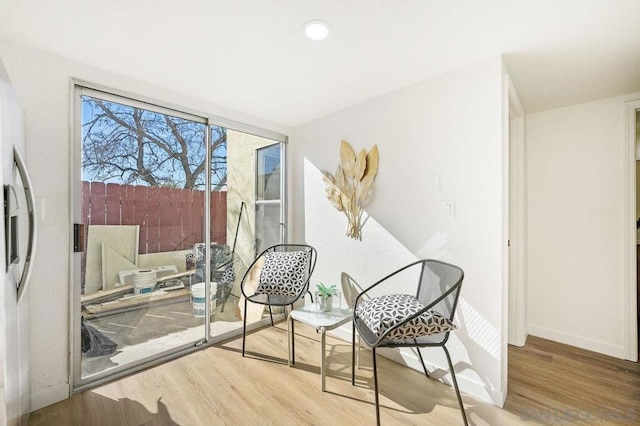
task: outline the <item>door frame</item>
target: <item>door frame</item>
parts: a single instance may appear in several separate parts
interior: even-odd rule
[[[74,230],[74,223],[82,223],[82,185],[81,180],[82,158],[82,136],[79,127],[82,122],[82,105],[81,98],[83,94],[93,95],[110,101],[119,102],[125,100],[129,105],[164,114],[169,113],[175,116],[195,121],[205,125],[205,144],[209,146],[211,121],[209,116],[170,104],[73,78],[70,83],[71,100],[70,105],[70,156],[72,169],[70,175],[70,229]],[[203,334],[202,338],[192,342],[179,345],[171,349],[144,357],[131,364],[121,365],[83,379],[81,368],[82,357],[81,352],[81,296],[77,287],[81,279],[80,271],[81,259],[80,253],[73,250],[73,238],[70,238],[70,277],[69,290],[70,294],[69,325],[69,376],[70,395],[79,392],[158,364],[190,352],[202,345],[210,343],[210,321],[204,321]],[[204,215],[205,223],[210,223],[210,183],[208,178],[205,189]],[[209,262],[205,262],[205,279],[207,283],[210,275]],[[205,285],[207,310],[210,299],[210,287]],[[205,245],[210,246],[210,233],[205,234]],[[210,152],[207,148],[205,162],[210,165]]]
[[[624,236],[623,240],[624,266],[623,278],[624,284],[623,293],[625,297],[623,324],[624,348],[624,358],[631,361],[638,361],[637,312],[637,241],[636,208],[636,111],[640,109],[640,98],[624,102],[623,123],[623,177],[624,193],[623,224]]]
[[[77,127],[81,121],[81,109],[77,106],[82,89],[99,92],[101,97],[123,97],[131,104],[139,104],[148,109],[158,108],[162,112],[169,109],[172,115],[188,118],[197,117],[207,126],[205,143],[210,146],[210,126],[217,126],[254,135],[282,143],[282,165],[281,186],[286,189],[286,146],[289,138],[283,134],[199,111],[139,94],[126,91],[76,78],[71,78],[69,88],[70,101],[69,106],[69,132],[70,142],[69,146],[71,163],[69,209],[69,229],[73,231],[73,226],[79,216],[78,194],[81,194],[81,184],[77,174],[81,167],[81,155],[79,151],[81,135]],[[81,372],[80,337],[80,309],[81,303],[80,294],[75,290],[80,278],[79,255],[74,255],[73,238],[70,237],[68,250],[71,254],[69,261],[69,311],[68,315],[69,345],[68,371],[69,394],[80,392],[193,352],[205,346],[209,346],[240,335],[242,328],[215,337],[211,336],[209,320],[204,322],[205,328],[202,340],[176,347],[172,350],[153,355],[140,360],[134,366],[120,367],[92,376],[91,380],[82,380]],[[208,179],[205,192],[205,221],[210,222],[210,201],[211,185]],[[269,317],[247,325],[247,332],[269,324]],[[282,203],[285,231],[287,226],[287,195],[284,191]],[[205,262],[205,277],[210,277],[209,262]],[[205,286],[206,292],[206,304],[210,301],[209,286]],[[205,246],[210,246],[210,233],[206,234]],[[275,319],[284,319],[284,314],[273,315]],[[207,163],[210,164],[210,149],[207,149]]]
[[[508,330],[507,334],[508,344],[519,346],[524,346],[527,335],[526,285],[527,279],[527,192],[525,116],[525,112],[510,78],[505,74],[506,107],[507,113],[505,118],[508,155],[506,162],[508,167],[507,176],[507,198],[506,202],[508,211],[507,219],[508,233],[507,247],[508,257],[508,308]]]

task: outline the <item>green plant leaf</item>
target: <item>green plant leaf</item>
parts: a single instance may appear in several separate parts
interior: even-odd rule
[[[332,296],[332,295],[336,294],[336,285],[333,285],[327,286],[320,282],[316,287],[319,294],[324,297]]]

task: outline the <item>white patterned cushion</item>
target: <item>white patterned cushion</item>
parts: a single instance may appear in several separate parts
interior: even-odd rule
[[[307,273],[310,254],[306,251],[295,251],[291,252],[268,252],[265,257],[265,261],[261,271],[258,285],[255,293],[260,294],[279,295],[291,297],[295,297],[302,293],[306,280]]]
[[[404,294],[392,294],[377,297],[367,300],[359,304],[356,309],[357,316],[361,318],[368,328],[378,336],[382,335],[385,331],[426,307],[413,296]],[[397,340],[413,339],[423,336],[447,332],[456,328],[455,324],[441,314],[432,310],[428,310],[404,325],[392,331],[386,338]]]

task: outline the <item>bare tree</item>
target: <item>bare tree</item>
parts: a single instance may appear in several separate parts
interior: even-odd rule
[[[126,184],[140,184],[145,183],[151,186],[164,186],[189,189],[203,189],[205,184],[206,160],[205,137],[206,125],[185,119],[152,111],[90,97],[83,97],[83,179],[92,181],[115,182]],[[212,157],[211,161],[212,185],[213,189],[221,189],[226,183],[226,172],[227,140],[226,129],[212,126],[211,133]]]

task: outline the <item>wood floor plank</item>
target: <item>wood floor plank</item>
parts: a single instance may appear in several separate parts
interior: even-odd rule
[[[286,325],[281,323],[247,335],[247,357],[241,357],[241,338],[209,347],[167,363],[82,393],[31,414],[29,425],[183,425],[338,425],[375,424],[375,414],[371,353],[363,350],[355,387],[351,385],[351,343],[327,337],[328,355],[327,392],[320,392],[320,336],[311,327],[296,324],[296,366],[287,367]],[[509,348],[509,393],[504,410],[462,395],[468,416],[472,425],[561,424],[640,424],[640,412],[637,407],[640,396],[640,369],[636,363],[630,363],[530,336],[524,348]],[[457,425],[462,423],[455,394],[452,388],[384,358],[379,358],[379,381],[382,425]]]

